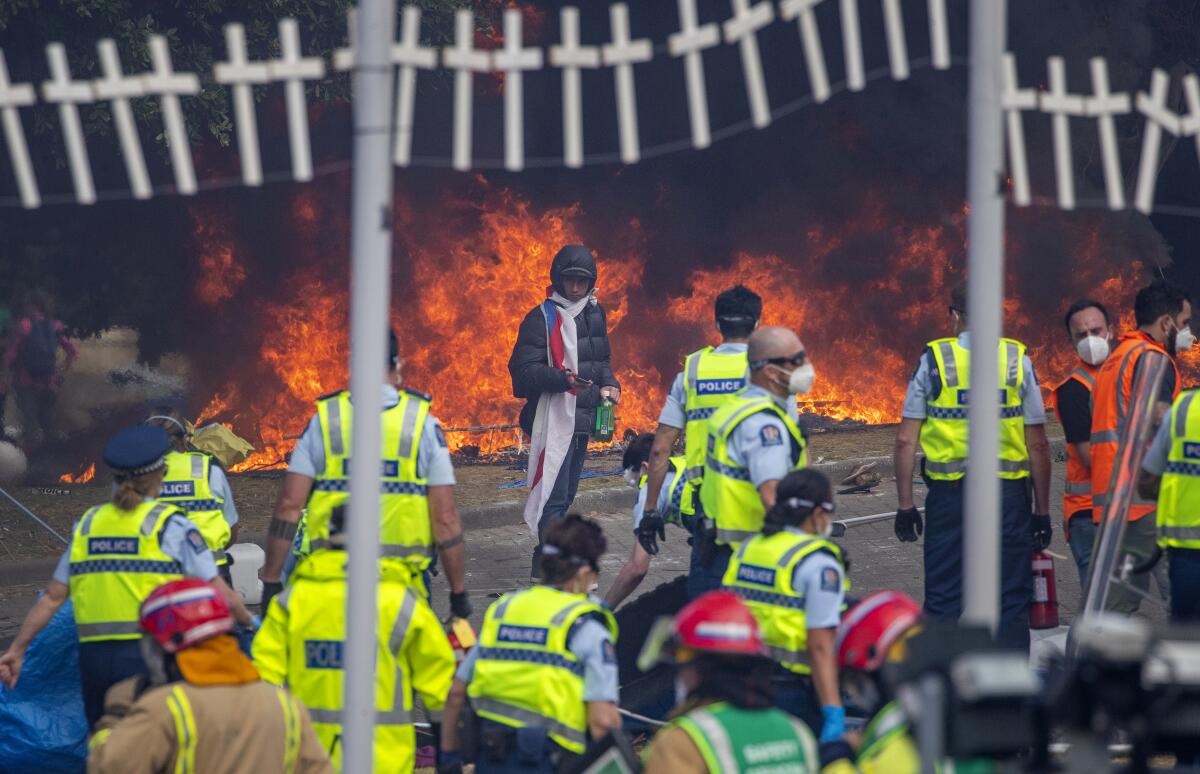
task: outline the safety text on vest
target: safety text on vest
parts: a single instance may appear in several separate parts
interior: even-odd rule
[[[131,537],[97,537],[88,539],[88,554],[113,554],[134,555],[138,554],[138,539]]]
[[[343,643],[339,640],[305,640],[304,644],[305,662],[307,669],[343,669]]]
[[[162,497],[195,497],[195,484],[191,481],[171,481],[162,483],[161,494]]]
[[[545,645],[548,637],[548,629],[544,628],[512,625],[501,625],[497,635],[498,642]]]
[[[765,567],[743,564],[738,567],[737,578],[740,581],[753,584],[767,586],[774,586],[776,573],[775,569]]]

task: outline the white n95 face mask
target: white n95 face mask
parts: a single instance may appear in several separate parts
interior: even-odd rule
[[[633,488],[640,488],[640,474],[638,470],[634,468],[626,468],[623,472],[623,476],[626,483]]]
[[[789,393],[795,395],[799,394],[801,395],[809,393],[813,386],[815,379],[815,368],[811,363],[807,362],[792,371],[789,378],[788,389]]]
[[[1188,350],[1196,343],[1196,337],[1191,331],[1189,326],[1185,326],[1177,332],[1175,342],[1175,347],[1177,354]]]
[[[1081,360],[1091,365],[1096,366],[1104,362],[1110,351],[1108,339],[1097,336],[1088,336],[1077,343],[1077,352]]]

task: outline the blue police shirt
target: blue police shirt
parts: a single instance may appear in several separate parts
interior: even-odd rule
[[[790,433],[783,421],[773,412],[761,411],[742,420],[731,434],[727,446],[729,457],[735,465],[749,469],[751,481],[756,488],[765,482],[782,480],[793,467]],[[747,398],[765,398],[774,401],[777,406],[786,409],[786,400],[756,385],[749,384],[739,394]]]
[[[1167,414],[1159,426],[1151,443],[1147,450],[1142,463],[1143,470],[1154,475],[1162,476],[1167,464],[1171,442],[1170,431],[1170,414]]]

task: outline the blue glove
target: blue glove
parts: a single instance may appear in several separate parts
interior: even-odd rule
[[[251,623],[250,628],[254,631],[258,631],[262,626],[262,619],[260,615],[256,614],[252,614]]]
[[[845,711],[843,707],[832,705],[822,706],[823,722],[819,742],[823,744],[841,739],[845,733]]]

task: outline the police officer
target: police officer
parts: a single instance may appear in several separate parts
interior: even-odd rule
[[[1083,299],[1071,304],[1065,315],[1065,324],[1080,361],[1054,391],[1054,406],[1064,430],[1067,454],[1067,461],[1063,503],[1064,532],[1076,563],[1082,588],[1086,583],[1095,533],[1092,515],[1090,438],[1092,418],[1091,400],[1096,376],[1110,349],[1111,335],[1107,310],[1101,303],[1090,299]]]
[[[827,477],[815,469],[790,472],[778,485],[776,501],[767,514],[760,534],[743,542],[733,555],[724,579],[724,587],[742,597],[758,621],[771,657],[778,663],[776,705],[806,722],[823,743],[841,739],[845,730],[845,712],[840,700],[835,642],[846,582],[845,558],[841,549],[829,539],[834,511],[832,487]]]
[[[331,515],[329,543],[298,562],[287,589],[274,598],[253,645],[253,659],[264,680],[286,687],[308,707],[317,735],[340,771],[343,752],[341,748],[344,666],[342,656],[345,636],[346,558],[344,547],[345,505],[336,505]],[[427,601],[415,590],[417,570],[403,563],[381,561],[377,590],[379,653],[376,665],[376,704],[374,747],[375,772],[411,772],[415,764],[414,694],[419,694],[427,711],[440,713],[454,674],[455,657],[445,633]]]
[[[626,483],[639,491],[633,510],[633,529],[636,536],[640,537],[639,529],[644,522],[646,512],[651,509],[662,518],[664,524],[670,522],[681,524],[690,531],[690,524],[683,520],[680,509],[688,482],[685,472],[685,458],[681,456],[670,457],[668,471],[656,502],[652,509],[649,504],[647,478],[648,459],[656,436],[644,432],[626,447],[622,464]],[[605,595],[605,602],[610,609],[614,609],[636,589],[648,572],[652,556],[641,540],[635,540],[631,553]]]
[[[455,478],[445,437],[438,420],[430,413],[430,396],[401,388],[403,364],[394,332],[389,330],[388,381],[382,386],[384,402],[382,441],[383,474],[381,498],[381,556],[390,561],[399,560],[423,572],[431,566],[435,548],[448,577],[452,613],[458,617],[468,618],[472,609],[465,588],[465,556],[461,524],[453,493]],[[317,412],[296,444],[268,532],[266,557],[260,575],[264,583],[264,604],[281,590],[280,574],[292,547],[302,509],[306,509],[305,535],[312,549],[326,546],[331,509],[347,500],[352,418],[351,395],[343,391],[318,399]]]
[[[673,621],[670,634],[657,659],[675,665],[677,690],[685,692],[670,724],[656,735],[647,754],[647,774],[718,774],[747,771],[817,771],[820,764],[815,737],[806,725],[772,706],[771,668],[756,619],[736,595],[722,591],[708,592],[682,609]]]
[[[970,372],[970,339],[967,327],[966,286],[960,284],[951,291],[950,312],[957,336],[930,341],[908,385],[896,441],[894,460],[899,506],[894,525],[898,540],[914,543],[924,527],[914,503],[912,485],[918,439],[925,454],[922,473],[929,486],[925,505],[928,528],[924,544],[925,612],[933,617],[957,621],[962,611],[963,522],[963,490],[968,444],[967,406]],[[1003,645],[1028,650],[1031,587],[1030,554],[1048,546],[1052,537],[1049,510],[1050,455],[1045,432],[1045,410],[1037,378],[1023,344],[1013,339],[1001,339],[999,346],[999,387],[1003,394],[1000,421],[1000,470],[1002,505],[1001,611],[997,639]],[[1032,475],[1034,506],[1031,514],[1028,478]]]
[[[171,450],[166,457],[166,470],[159,500],[170,503],[184,510],[192,521],[197,524],[216,560],[219,571],[227,583],[232,583],[229,569],[230,559],[225,550],[237,540],[238,515],[229,483],[224,471],[211,455],[188,447],[192,436],[180,412],[165,406],[154,410],[144,423],[162,428],[170,438]]]
[[[681,514],[689,518],[696,514],[695,491],[703,477],[708,425],[710,415],[745,386],[747,339],[757,327],[762,312],[762,299],[741,284],[719,293],[715,302],[716,325],[723,341],[716,347],[707,346],[689,354],[684,360],[684,370],[676,375],[663,406],[649,459],[647,478],[647,501],[650,505],[641,519],[638,539],[650,555],[657,553],[656,537],[665,537],[665,516],[655,507],[671,466],[667,463],[681,431],[685,433],[685,448],[687,488],[681,501]],[[697,554],[693,545],[693,564]]]
[[[115,683],[142,672],[143,662],[139,649],[139,605],[160,584],[186,576],[213,582],[223,592],[236,619],[245,626],[254,626],[253,618],[234,591],[220,578],[211,552],[195,524],[177,507],[156,501],[162,483],[169,440],[163,429],[141,425],[121,431],[105,447],[103,458],[114,474],[116,485],[110,502],[90,508],[74,525],[71,543],[61,557],[46,590],[27,615],[18,634],[0,660],[0,680],[10,688],[16,685],[28,646],[70,595],[80,644],[79,658],[84,706],[89,726],[102,716],[105,692]]]
[[[811,389],[815,373],[803,344],[792,330],[776,326],[756,330],[748,340],[750,383],[711,415],[709,422],[704,483],[699,492],[705,518],[695,537],[699,553],[689,572],[688,589],[690,598],[719,587],[732,551],[740,542],[759,533],[765,512],[775,504],[777,484],[789,471],[807,466],[807,440],[786,410],[788,396],[807,393]]]
[[[607,544],[598,524],[574,514],[552,523],[543,537],[542,585],[504,595],[487,610],[477,645],[458,670],[443,716],[441,772],[462,771],[458,723],[464,703],[469,700],[479,720],[475,771],[481,774],[516,771],[547,772],[567,769],[572,758],[585,752],[589,739],[598,740],[620,727],[617,662],[614,647],[618,625],[609,611],[588,595],[598,576],[600,559]]]

